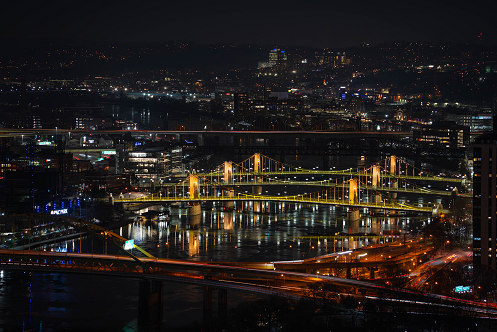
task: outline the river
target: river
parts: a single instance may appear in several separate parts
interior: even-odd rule
[[[230,212],[220,205],[206,206],[198,218],[188,219],[186,215],[186,207],[176,206],[155,207],[150,209],[168,212],[169,218],[165,220],[138,220],[113,230],[124,237],[135,239],[135,243],[156,257],[185,259],[200,261],[266,261],[302,259],[358,247],[378,242],[378,236],[352,241],[347,239],[335,240],[328,236],[338,232],[378,234],[384,230],[403,230],[407,232],[419,229],[428,219],[415,216],[373,216],[365,215],[355,224],[346,224],[344,211],[333,206],[323,206],[279,203],[273,207],[246,202]],[[202,320],[202,288],[198,286],[169,283],[164,284],[164,305],[161,313],[144,318],[138,315],[138,280],[100,276],[13,272],[4,270],[0,272],[0,331],[101,331],[159,331],[184,326]],[[228,291],[228,301],[230,309],[243,301],[256,299],[260,296],[236,291]],[[70,251],[79,251],[79,239],[45,246],[45,250]],[[87,237],[81,240],[83,252],[103,253],[102,243]],[[284,188],[273,188],[277,191]]]

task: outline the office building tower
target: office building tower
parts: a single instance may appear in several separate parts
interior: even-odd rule
[[[285,50],[278,49],[274,48],[276,49],[272,49],[269,54],[269,63],[273,65],[286,65],[287,61],[287,55],[285,51]]]
[[[474,148],[474,152],[473,201],[473,264],[475,269],[479,270],[485,265],[496,270],[497,241],[497,217],[496,213],[497,199],[496,183],[497,177],[497,131],[494,131],[486,133],[475,139]]]

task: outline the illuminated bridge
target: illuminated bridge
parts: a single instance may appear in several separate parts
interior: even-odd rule
[[[380,161],[370,166],[358,168],[351,168],[343,170],[321,170],[317,167],[311,170],[286,164],[273,159],[258,153],[256,153],[240,163],[226,162],[222,165],[218,166],[213,172],[207,173],[199,173],[198,176],[209,178],[213,180],[223,178],[224,182],[230,176],[235,181],[239,181],[247,177],[254,176],[279,176],[284,178],[286,176],[339,176],[376,178],[379,185],[386,180],[404,180],[434,182],[451,183],[461,183],[465,180],[461,178],[455,178],[433,175],[414,166],[395,156],[391,156]]]
[[[284,164],[260,154],[256,154],[241,163],[225,162],[212,172],[190,175],[182,182],[172,185],[162,185],[159,191],[150,195],[138,198],[112,197],[113,203],[149,203],[187,202],[191,203],[190,215],[200,214],[200,202],[218,202],[223,201],[232,206],[237,201],[302,203],[341,206],[350,208],[348,220],[357,220],[359,216],[359,208],[366,208],[372,211],[385,210],[396,210],[437,214],[449,212],[434,204],[419,204],[413,205],[406,202],[397,200],[397,191],[418,195],[428,194],[449,196],[453,194],[453,190],[439,191],[429,189],[406,182],[405,179],[428,181],[449,182],[462,182],[459,178],[447,178],[426,174],[406,163],[402,159],[392,156],[372,166],[354,170],[334,171],[307,170]],[[326,187],[320,191],[295,195],[262,195],[263,185],[280,186],[304,186]],[[252,194],[236,191],[235,187],[252,186]],[[327,180],[316,181],[315,177],[322,177],[326,175],[341,176],[341,182],[338,178]]]

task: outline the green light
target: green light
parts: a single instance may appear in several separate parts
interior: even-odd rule
[[[132,240],[127,240],[124,245],[124,250],[129,250],[133,248],[134,246],[134,239],[130,239]]]

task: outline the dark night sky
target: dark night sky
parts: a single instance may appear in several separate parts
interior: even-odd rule
[[[11,0],[3,3],[0,9],[0,38],[29,39],[48,37],[118,42],[139,41],[163,42],[173,40],[184,40],[202,44],[222,43],[263,44],[288,46],[293,45],[338,48],[359,45],[365,42],[372,44],[397,41],[431,42],[446,41],[468,43],[478,43],[478,34],[482,33],[482,44],[497,45],[497,1],[484,0],[452,1],[437,0],[433,1],[372,1],[358,0],[354,1],[316,0],[303,1],[291,0],[235,0],[203,1],[199,0],[167,1],[61,1],[55,0],[35,1]]]

